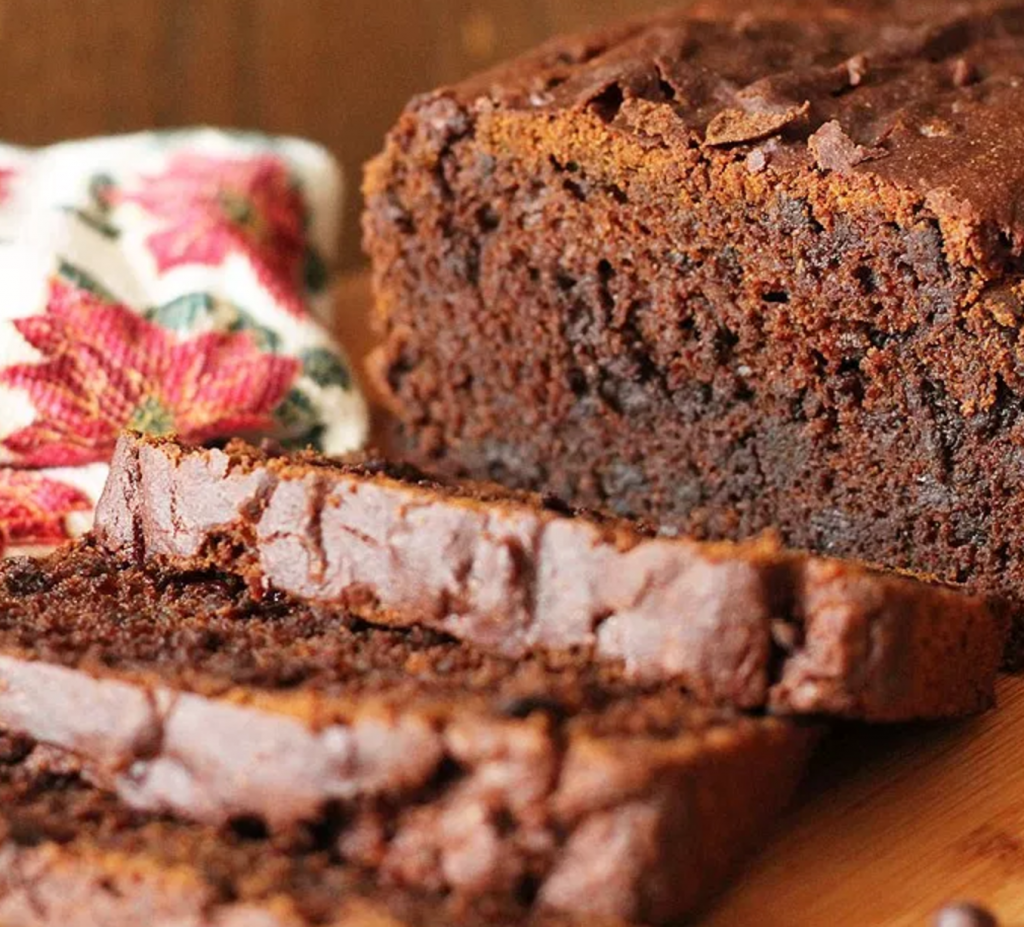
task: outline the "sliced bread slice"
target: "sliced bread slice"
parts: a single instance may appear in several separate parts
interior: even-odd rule
[[[990,705],[1008,623],[997,606],[957,590],[849,563],[785,552],[768,539],[740,545],[660,536],[634,523],[570,510],[539,496],[508,491],[490,484],[438,482],[412,469],[372,459],[338,462],[307,454],[271,454],[236,441],[223,450],[189,446],[173,440],[126,435],[120,439],[110,478],[97,510],[95,533],[101,545],[130,561],[181,569],[215,569],[244,576],[254,590],[275,590],[384,625],[425,626],[514,658],[535,650],[584,651],[620,663],[632,680],[678,680],[701,700],[788,713],[821,713],[876,721],[962,715]]]

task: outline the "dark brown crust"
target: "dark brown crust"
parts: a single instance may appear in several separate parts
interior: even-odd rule
[[[771,824],[794,789],[819,731],[793,720],[748,717],[701,706],[674,687],[640,688],[583,659],[555,664],[490,657],[425,632],[360,627],[273,596],[260,606],[234,577],[150,573],[126,566],[86,543],[65,548],[45,561],[11,561],[0,567],[0,727],[58,749],[40,760],[62,769],[70,757],[88,777],[139,810],[169,813],[218,826],[256,820],[282,839],[308,825],[335,827],[339,855],[397,884],[472,900],[534,897],[538,909],[665,922],[682,915],[717,886]]]
[[[514,62],[412,101],[366,174],[366,236],[384,342],[375,363],[407,453],[429,468],[551,492],[567,500],[665,524],[695,536],[743,538],[774,527],[787,545],[931,575],[1024,600],[1024,366],[1021,362],[1024,220],[1020,78],[1024,56],[1024,5],[1017,0],[749,0],[709,0],[610,30],[559,39]]]
[[[744,708],[768,706],[779,712],[822,713],[881,721],[958,715],[989,706],[1006,625],[998,611],[979,598],[853,565],[786,554],[767,541],[738,546],[645,535],[628,522],[566,514],[544,506],[539,498],[471,486],[429,484],[361,464],[345,466],[309,458],[267,457],[238,443],[225,451],[190,448],[169,440],[124,436],[118,446],[110,481],[98,507],[95,532],[103,546],[139,562],[240,572],[259,587],[273,587],[298,598],[348,609],[376,622],[405,626],[420,623],[509,656],[519,656],[536,647],[592,649],[599,657],[621,660],[634,679],[678,679],[699,697]]]

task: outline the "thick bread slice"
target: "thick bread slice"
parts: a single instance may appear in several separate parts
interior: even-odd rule
[[[943,587],[849,563],[787,553],[768,540],[742,545],[657,536],[630,522],[569,511],[539,496],[510,492],[489,484],[439,483],[409,468],[368,460],[340,463],[309,455],[272,455],[237,442],[225,450],[196,448],[170,440],[127,435],[122,438],[96,517],[96,537],[106,548],[137,563],[152,562],[177,569],[213,568],[242,575],[257,589],[272,589],[392,626],[424,625],[513,658],[537,649],[583,649],[623,664],[631,679],[679,681],[699,698],[743,708],[769,707],[783,713],[824,713],[876,721],[963,715],[990,705],[1006,629],[1005,617],[985,600]]]

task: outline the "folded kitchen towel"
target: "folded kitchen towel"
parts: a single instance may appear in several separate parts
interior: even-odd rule
[[[234,435],[267,436],[337,454],[361,446],[367,433],[368,413],[345,355],[321,322],[330,315],[329,266],[334,256],[341,191],[340,171],[326,150],[302,140],[198,129],[147,133],[66,143],[36,150],[0,145],[0,506],[0,541],[6,549],[45,547],[87,529],[117,435],[124,427],[207,440]]]

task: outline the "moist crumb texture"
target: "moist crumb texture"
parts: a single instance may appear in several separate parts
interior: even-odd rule
[[[522,59],[412,101],[366,173],[365,243],[374,268],[378,320],[386,339],[375,364],[409,455],[441,471],[492,479],[714,538],[748,538],[771,526],[788,545],[904,568],[1024,601],[1024,382],[1021,351],[1024,145],[1024,4],[935,0],[731,4],[712,0],[612,29],[554,41]]]
[[[224,573],[144,570],[113,558],[87,540],[42,560],[12,560],[0,567],[0,728],[42,743],[32,754],[43,772],[76,773],[138,811],[171,815],[287,846],[305,840],[329,841],[326,858],[375,875],[382,885],[449,896],[453,904],[517,905],[521,910],[664,923],[683,915],[714,891],[769,829],[793,793],[818,734],[818,725],[701,706],[677,686],[645,686],[582,656],[504,658],[484,654],[426,629],[382,629],[276,594],[252,595],[242,577]],[[319,870],[296,868],[296,879],[305,871],[315,887]]]
[[[237,441],[222,449],[207,449],[170,440],[128,434],[119,441],[108,484],[96,510],[96,542],[120,560],[170,571],[213,570],[243,578],[252,596],[277,592],[326,610],[394,627],[424,626],[512,659],[540,651],[613,664],[625,679],[650,684],[659,680],[683,686],[698,700],[740,708],[890,721],[961,715],[990,705],[1006,624],[1001,609],[961,591],[848,563],[787,553],[770,537],[743,544],[658,536],[626,520],[573,511],[542,497],[489,484],[430,480],[414,470],[365,457],[335,462],[307,454],[267,454]]]

